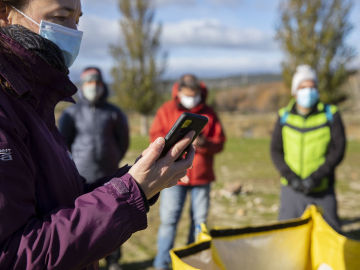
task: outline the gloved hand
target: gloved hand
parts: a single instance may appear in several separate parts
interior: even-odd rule
[[[303,192],[303,180],[298,177],[296,177],[291,179],[290,178],[289,183],[290,187],[294,190],[299,192]]]
[[[310,193],[312,189],[314,189],[317,185],[317,183],[313,178],[309,177],[307,178],[303,180],[302,179],[303,193],[307,195],[308,194]]]

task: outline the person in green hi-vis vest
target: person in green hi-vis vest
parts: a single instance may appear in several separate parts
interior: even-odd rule
[[[322,103],[319,99],[319,93],[317,89],[317,78],[316,73],[309,65],[302,65],[297,67],[292,82],[292,92],[293,98],[287,106],[279,110],[279,116],[273,131],[271,145],[271,153],[272,159],[281,176],[281,194],[279,216],[279,220],[283,220],[300,217],[308,205],[312,204],[316,205],[322,210],[324,218],[335,230],[340,231],[341,227],[337,212],[337,204],[334,185],[335,181],[335,169],[343,159],[345,151],[346,139],[343,123],[339,112],[336,106]]]

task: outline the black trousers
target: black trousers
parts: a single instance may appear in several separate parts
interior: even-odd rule
[[[285,220],[300,217],[308,206],[312,204],[318,206],[322,211],[323,217],[331,227],[335,230],[339,232],[341,231],[341,226],[339,218],[337,214],[337,202],[335,193],[333,188],[321,193],[317,193],[306,195],[300,192],[295,191],[291,188],[287,186],[282,186],[281,191],[281,195],[279,215],[279,220]]]

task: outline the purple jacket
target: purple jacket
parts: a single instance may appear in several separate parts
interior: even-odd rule
[[[97,188],[85,194],[84,181],[79,175],[73,162],[70,158],[64,142],[55,125],[54,107],[60,100],[69,99],[77,89],[66,76],[50,66],[40,58],[6,36],[0,34],[0,269],[98,269],[97,261],[117,248],[129,238],[133,232],[147,228],[146,206],[138,186],[125,169],[121,169],[111,178],[101,180]]]

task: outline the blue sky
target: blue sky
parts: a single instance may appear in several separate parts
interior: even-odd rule
[[[279,73],[282,54],[277,44],[273,39],[275,32],[275,27],[279,17],[278,8],[280,0],[153,0],[156,7],[156,15],[155,22],[163,24],[162,41],[162,48],[168,52],[166,77],[175,78],[186,72],[192,72],[201,77],[215,77],[227,75],[266,72]],[[85,32],[80,55],[71,69],[71,76],[73,80],[77,80],[81,70],[88,65],[97,65],[103,69],[107,80],[112,80],[109,72],[113,64],[109,51],[109,44],[117,44],[121,39],[118,21],[121,16],[117,7],[117,0],[82,0],[84,15],[78,27]],[[360,53],[360,0],[354,0],[355,4],[351,16],[351,21],[355,27],[347,42]],[[351,65],[360,68],[360,59],[359,55]]]

